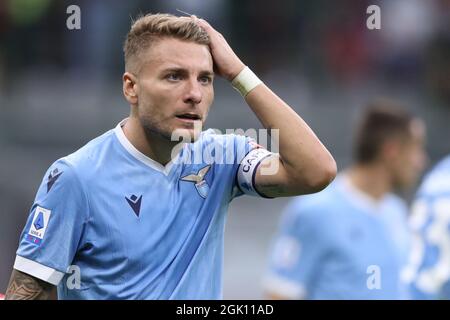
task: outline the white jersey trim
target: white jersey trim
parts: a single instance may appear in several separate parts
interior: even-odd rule
[[[25,273],[40,279],[44,281],[52,284],[56,286],[62,279],[65,274],[61,272],[54,269],[41,264],[34,261],[17,255],[15,261],[14,265],[14,269]]]
[[[155,170],[160,172],[167,176],[169,174],[175,160],[179,156],[179,152],[177,156],[164,166],[142,153],[132,145],[132,144],[125,135],[123,131],[122,127],[126,122],[129,118],[126,118],[119,123],[115,128],[114,131],[119,141],[124,148],[135,158],[141,162]]]

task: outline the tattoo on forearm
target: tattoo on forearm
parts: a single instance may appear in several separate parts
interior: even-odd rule
[[[21,272],[14,270],[6,293],[6,300],[47,300],[56,298],[56,287],[48,283]]]
[[[277,196],[277,197],[286,195],[287,193],[285,188],[283,185],[268,183],[264,184],[260,184],[256,186],[257,191],[262,194],[264,195],[271,196]]]

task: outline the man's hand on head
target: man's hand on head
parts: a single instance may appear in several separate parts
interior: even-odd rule
[[[230,81],[232,80],[245,68],[244,64],[234,52],[225,39],[222,34],[217,31],[207,22],[203,19],[200,19],[195,16],[190,16],[194,21],[207,32],[210,38],[210,46],[211,52],[214,62],[215,68],[218,75]]]

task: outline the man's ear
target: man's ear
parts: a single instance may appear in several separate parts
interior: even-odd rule
[[[381,153],[384,159],[390,162],[395,160],[400,152],[401,142],[397,139],[389,139],[389,140],[385,142],[382,146]]]
[[[137,105],[138,101],[138,89],[137,80],[136,76],[131,73],[127,72],[126,71],[123,75],[123,92],[126,99],[130,104],[131,105]]]

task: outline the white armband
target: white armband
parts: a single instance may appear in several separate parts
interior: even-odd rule
[[[54,285],[57,286],[64,276],[64,273],[54,269],[46,266],[34,261],[17,255],[15,261],[14,265],[14,269],[27,274]]]
[[[244,97],[252,90],[257,86],[263,82],[246,66],[231,82],[233,87]]]
[[[273,155],[273,153],[265,149],[260,148],[254,149],[247,154],[241,162],[237,174],[237,182],[239,189],[246,194],[254,196],[258,196],[268,198],[257,191],[255,185],[255,178],[257,170],[262,161],[269,156]]]

